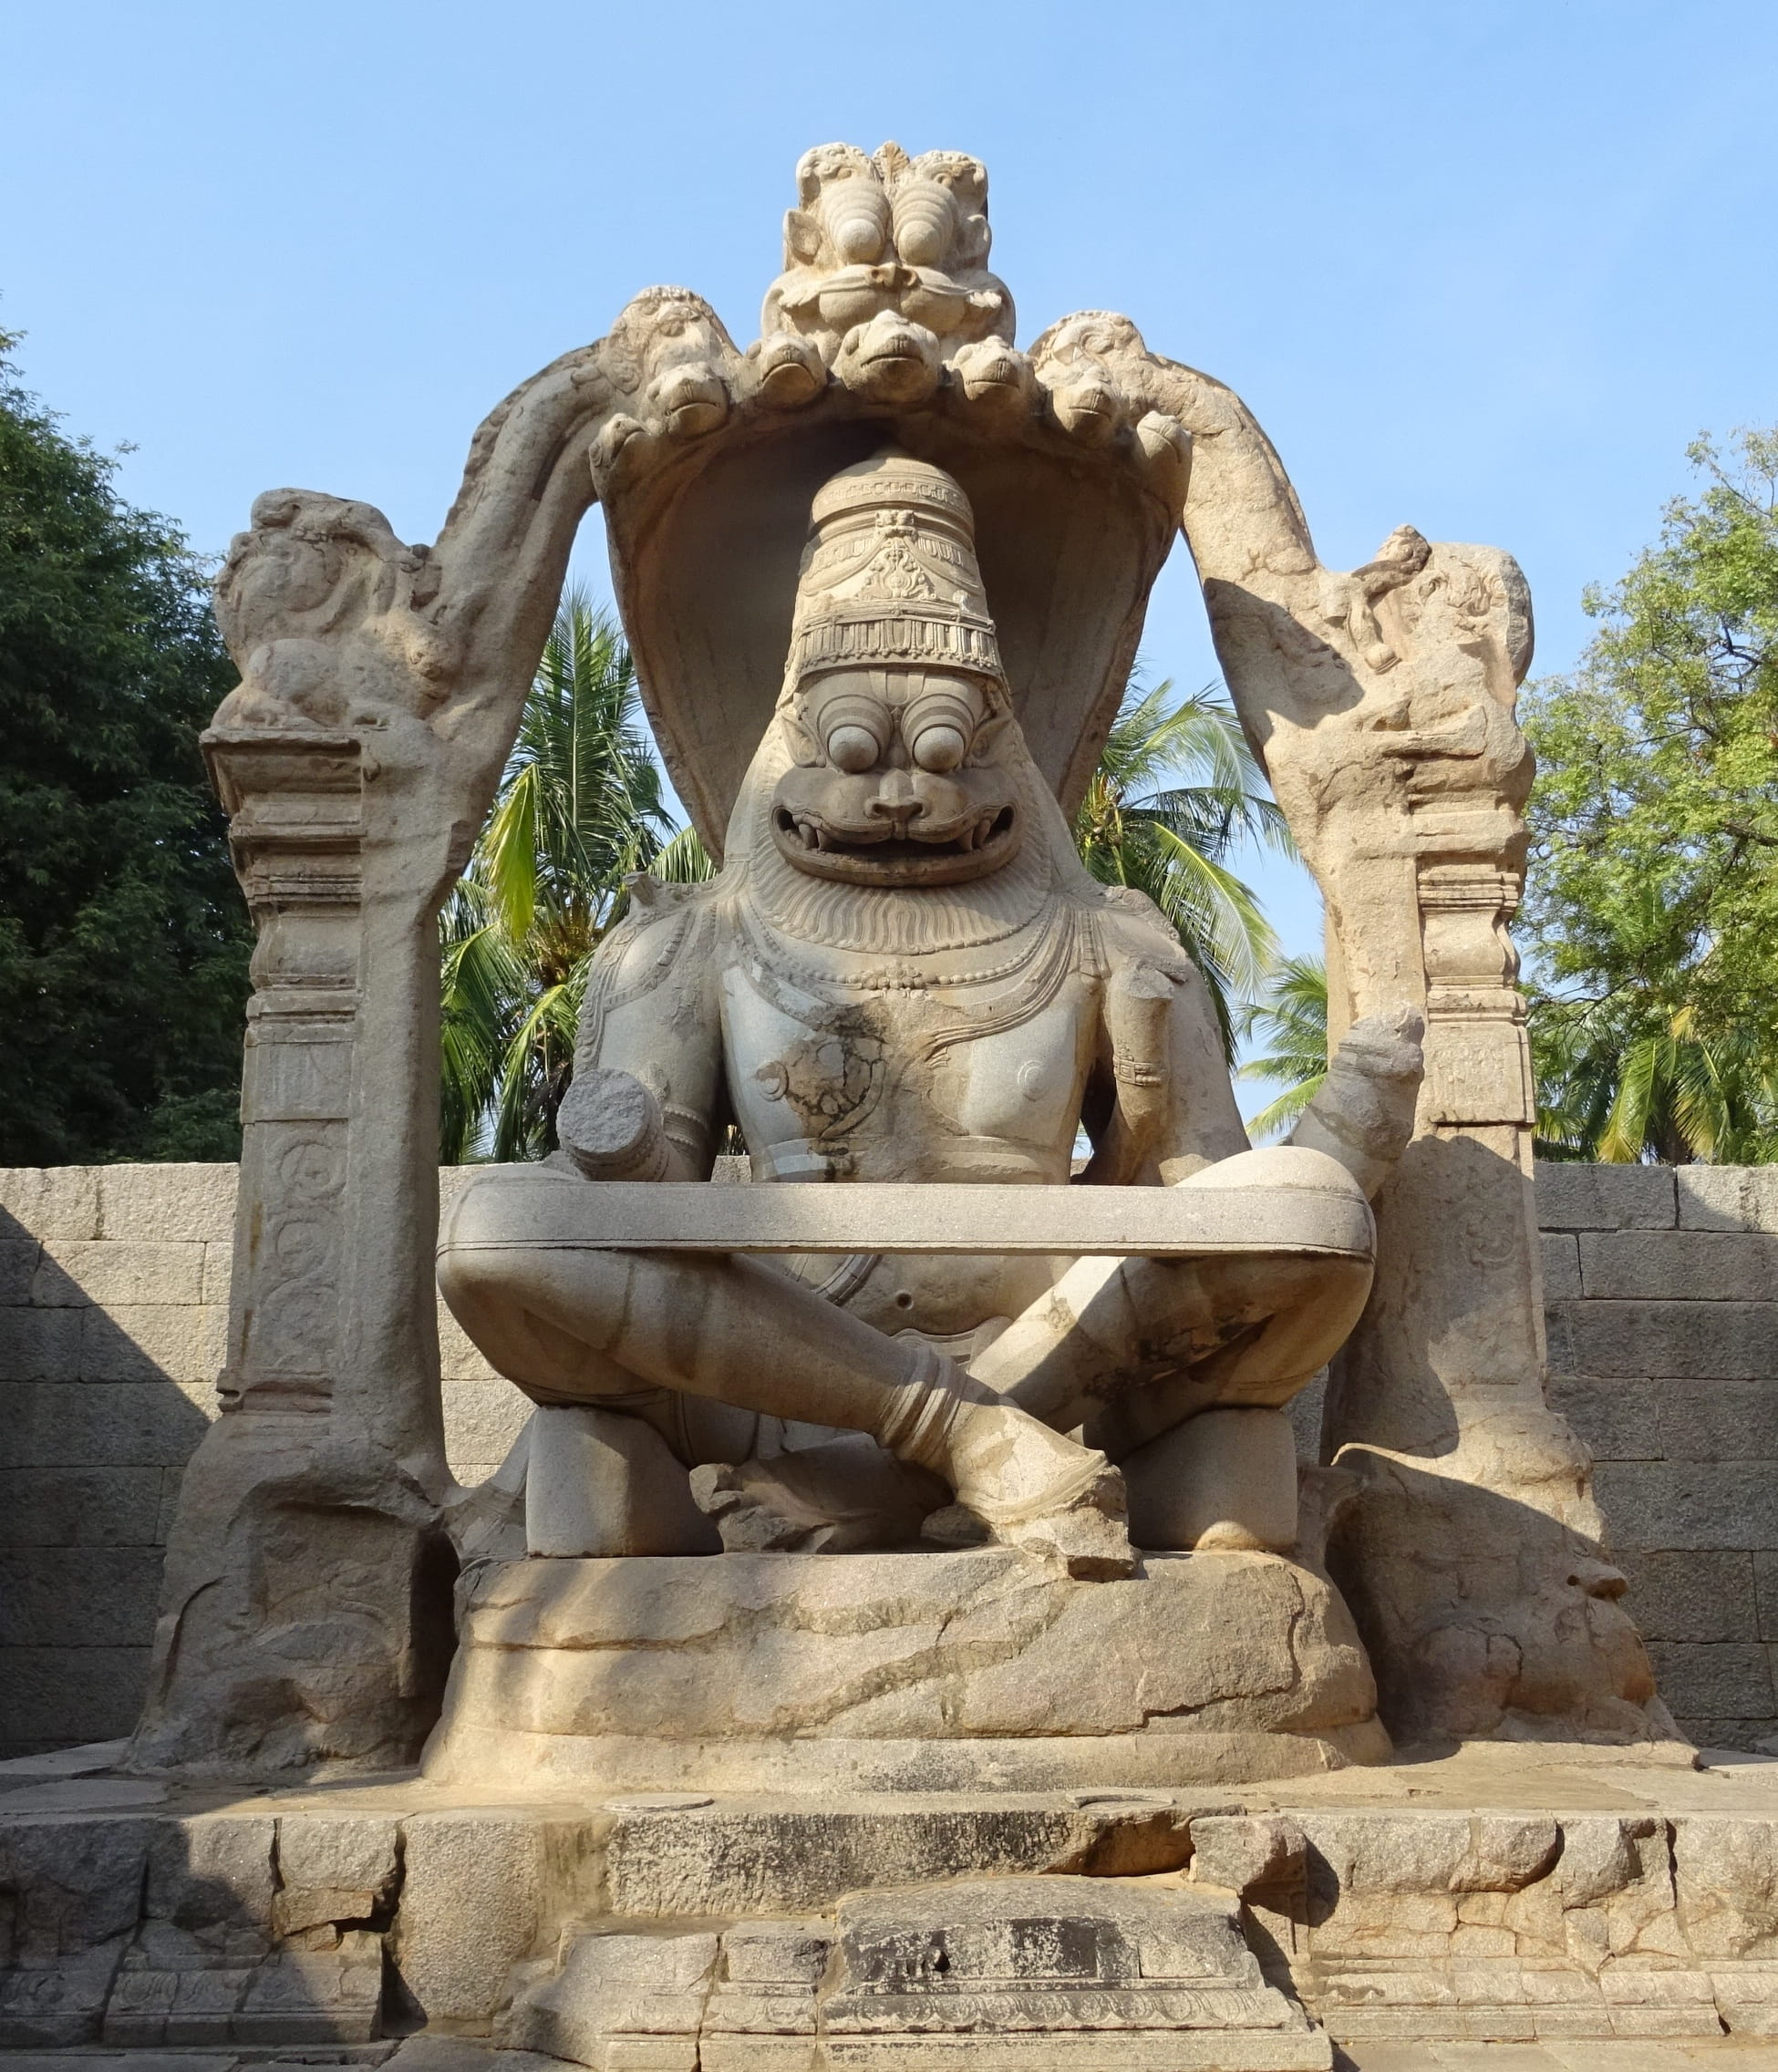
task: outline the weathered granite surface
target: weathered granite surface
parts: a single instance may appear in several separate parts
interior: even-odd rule
[[[424,1773],[438,1784],[495,1782],[521,1791],[576,1782],[590,1789],[1034,1789],[1214,1781],[1375,1761],[1387,1753],[1368,1664],[1337,1593],[1310,1570],[1275,1554],[1151,1555],[1135,1579],[1082,1584],[1006,1549],[957,1552],[539,1560],[492,1565],[471,1582],[443,1721],[429,1747]]]
[[[1035,1995],[1055,2036],[1121,2035],[1126,2054],[1003,2061],[1147,2067],[1327,2064],[1326,2037],[1365,2064],[1375,2043],[1445,2044],[1516,2038],[1568,2067],[1615,2063],[1566,2055],[1583,2042],[1647,2040],[1680,2066],[1692,2040],[1778,2036],[1778,1765],[1726,1756],[1700,1771],[1600,1750],[1479,1747],[1452,1757],[1242,1787],[981,1793],[538,1793],[522,1806],[497,1787],[439,1786],[408,1776],[242,1796],[117,1775],[0,1774],[0,1884],[16,1927],[0,1977],[0,2048],[207,2048],[241,2057],[361,2046],[414,2026],[551,2048],[591,2067],[696,2066],[772,2067],[811,2072],[849,2062],[842,2038],[885,2034],[874,2013],[908,2016],[897,2064],[922,2067],[910,2039],[946,2034],[945,2006],[908,2007],[911,1994],[986,1994],[991,2023],[1018,2023]],[[1142,2033],[1150,1982],[1160,1995],[1200,1995],[1221,2055],[1164,2056],[1194,2042],[1191,2008],[1167,2008],[1173,2029]],[[1236,2056],[1230,2016],[1323,2048],[1319,2058]],[[1155,1907],[1166,1927],[1138,1985],[1116,1950]],[[673,2057],[625,2057],[614,2037],[679,2038]]]
[[[214,1410],[233,1191],[232,1167],[117,1167],[0,1173],[0,1750],[13,1756],[128,1732],[140,1707],[166,1525],[184,1461]],[[1647,1638],[1665,1692],[1685,1731],[1707,1745],[1752,1748],[1778,1735],[1772,1651],[1778,1645],[1778,1278],[1765,1263],[1778,1239],[1778,1169],[1545,1167],[1537,1182],[1554,1398],[1597,1457],[1610,1552],[1631,1578],[1628,1603]],[[479,1356],[439,1304],[447,1448],[463,1482],[482,1481],[515,1440],[531,1406]],[[1655,1364],[1676,1336],[1711,1364],[1678,1377]],[[1717,1312],[1727,1311],[1749,1356],[1734,1359]],[[461,1170],[445,1168],[439,1179],[447,1199]]]

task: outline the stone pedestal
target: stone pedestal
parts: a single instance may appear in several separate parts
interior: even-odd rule
[[[1330,2044],[1293,1997],[1266,1982],[1243,1935],[1237,1895],[1070,1875],[967,1879],[850,1897],[832,1922],[749,1922],[719,1933],[590,1933],[573,1941],[560,1972],[516,2003],[505,2034],[510,2044],[606,2072],[916,2072],[967,2064],[982,2072],[1325,2072],[1333,2064]]]
[[[1130,1581],[1081,1583],[1010,1550],[834,1557],[779,1553],[517,1562],[489,1569],[472,1588],[440,1726],[430,1742],[423,1773],[436,1782],[543,1789],[570,1782],[597,1789],[1022,1790],[1231,1781],[1301,1775],[1387,1757],[1371,1675],[1339,1595],[1314,1572],[1276,1554],[1152,1554]]]
[[[1514,2038],[1525,2064],[1617,2063],[1598,2044],[1640,2043],[1638,2065],[1689,2063],[1693,2038],[1752,2068],[1752,2040],[1778,2035],[1778,1765],[1727,1756],[1694,1772],[1688,1755],[1477,1744],[1447,1759],[1348,1769],[1260,1786],[1009,1792],[512,1793],[495,1778],[445,1789],[412,1775],[231,1795],[103,1770],[104,1750],[0,1765],[0,1897],[21,1894],[0,1967],[0,2050],[214,2050],[233,2056],[380,2056],[392,2037],[429,2031],[395,2058],[396,2072],[499,2072],[469,2042],[542,2049],[594,2072],[815,2072],[999,2067],[1006,2072],[1167,2072],[1327,2067],[1332,2045],[1450,2057],[1449,2045]]]

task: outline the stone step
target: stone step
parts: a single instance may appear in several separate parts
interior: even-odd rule
[[[419,2025],[490,2040],[513,2003],[557,1977],[559,1951],[593,1930],[665,1942],[708,1938],[729,2013],[731,1951],[780,1935],[786,1923],[832,1953],[912,1903],[908,1888],[970,1884],[996,1905],[1035,1887],[1050,1905],[1149,1903],[1238,1915],[1263,1984],[1158,1977],[1149,2005],[1189,2035],[1183,1995],[1289,1994],[1355,2058],[1394,2043],[1448,2052],[1488,2038],[1544,2050],[1778,2043],[1778,1789],[1770,1765],[1687,1771],[1619,1751],[1504,1749],[1235,1789],[1163,1791],[1112,1785],[1050,1793],[855,1793],[812,1806],[805,1796],[684,1791],[598,1796],[568,1788],[522,1799],[402,1776],[259,1793],[118,1776],[47,1778],[0,1800],[0,1898],[17,1923],[10,1971],[0,1974],[0,2037],[15,2052],[121,2062],[171,2051],[212,2067],[308,2057],[357,2063]],[[744,2028],[715,2032],[699,2072],[717,2072],[725,2034],[766,2046]],[[1021,1986],[1056,2014],[1076,1984]],[[788,1982],[761,1975],[762,2000]]]
[[[603,2072],[648,2066],[686,2072],[841,2072],[841,2068],[986,2067],[1016,2072],[1328,2072],[1332,2048],[1293,1996],[1266,1982],[1245,1938],[1236,1895],[1154,1880],[1110,1880],[1062,1875],[959,1880],[852,1896],[829,1922],[749,1922],[720,1932],[587,1933],[570,1943],[560,1969],[522,1993],[499,2033],[504,2041]]]

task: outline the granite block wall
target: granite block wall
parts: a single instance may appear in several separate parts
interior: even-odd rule
[[[1628,1603],[1649,1645],[1666,1700],[1688,1733],[1701,1744],[1778,1753],[1778,1168],[1551,1166],[1538,1172],[1552,1397],[1595,1453],[1597,1490],[1617,1560],[1631,1579]]]
[[[183,1465],[214,1411],[213,1381],[222,1364],[235,1176],[227,1165],[120,1166],[0,1171],[0,1758],[121,1735],[131,1727],[143,1686],[164,1541]],[[1551,1167],[1539,1172],[1553,1397],[1594,1449],[1607,1523],[1670,1706],[1693,1737],[1712,1746],[1778,1748],[1778,1169]],[[470,1483],[492,1471],[516,1437],[528,1406],[439,1313],[449,1457],[458,1479]],[[446,1191],[467,1176],[447,1169]]]
[[[125,1735],[132,1727],[144,1688],[164,1545],[184,1465],[215,1411],[214,1382],[223,1365],[236,1175],[233,1165],[161,1164],[0,1170],[0,1758]],[[504,1457],[530,1407],[440,1311],[448,1453],[460,1480],[481,1480]]]

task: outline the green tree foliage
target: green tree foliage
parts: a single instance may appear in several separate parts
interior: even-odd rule
[[[1530,809],[1533,846],[1526,914],[1535,963],[1531,1031],[1539,1075],[1542,1149],[1553,1157],[1744,1162],[1778,1155],[1778,431],[1741,433],[1726,455],[1706,439],[1690,451],[1704,479],[1701,494],[1669,505],[1661,535],[1611,592],[1589,592],[1587,607],[1602,624],[1576,673],[1532,686],[1525,722],[1540,766]]]
[[[1085,866],[1102,882],[1134,886],[1154,901],[1206,981],[1231,1063],[1235,1048],[1235,1001],[1256,993],[1277,960],[1276,938],[1253,891],[1228,868],[1227,858],[1244,840],[1259,841],[1287,856],[1295,853],[1281,811],[1271,798],[1230,705],[1209,687],[1173,704],[1170,680],[1145,688],[1138,674],[1132,681],[1075,820],[1075,838]]]
[[[517,742],[470,863],[443,915],[443,1083],[440,1153],[446,1161],[535,1159],[555,1148],[554,1118],[571,1073],[577,1023],[592,954],[625,905],[625,878],[643,869],[681,882],[709,875],[710,863],[694,832],[675,833],[640,706],[633,660],[615,624],[577,593],[563,602],[526,702]]]
[[[1267,1046],[1241,1065],[1238,1075],[1243,1079],[1270,1081],[1282,1087],[1277,1096],[1250,1119],[1249,1133],[1256,1141],[1285,1135],[1320,1089],[1328,1068],[1328,984],[1325,965],[1318,958],[1284,957],[1267,980],[1258,1000],[1243,1008],[1237,1020],[1242,1039]]]
[[[0,1165],[149,1158],[231,1159],[238,1153],[237,1102],[251,926],[227,859],[224,820],[205,779],[196,737],[235,678],[211,615],[202,568],[169,521],[127,505],[113,490],[115,462],[58,429],[57,420],[18,386],[11,336],[0,333]]]

